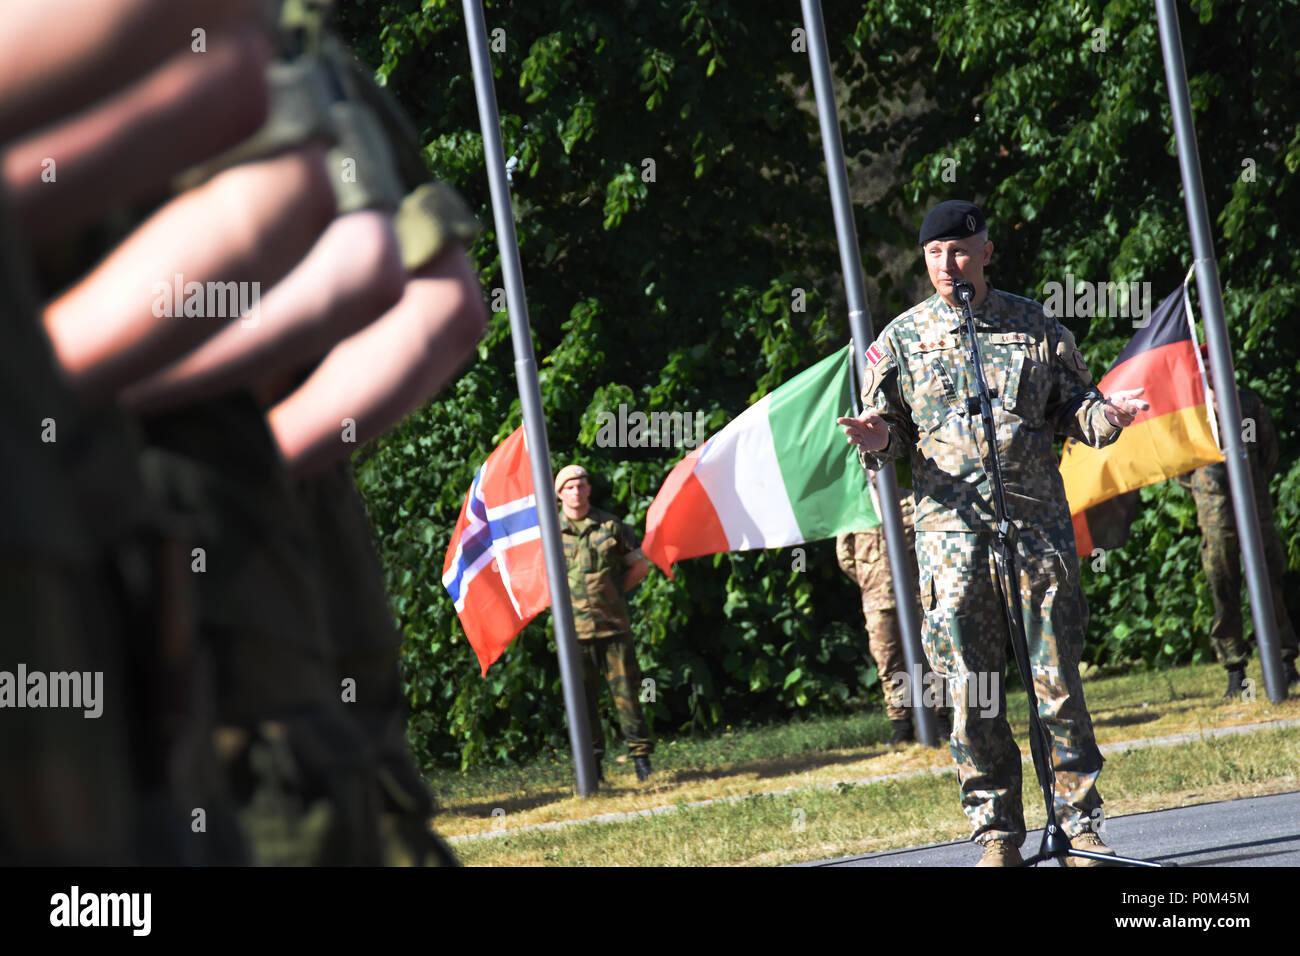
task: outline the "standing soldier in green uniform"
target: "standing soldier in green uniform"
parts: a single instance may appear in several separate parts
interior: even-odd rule
[[[653,773],[649,758],[654,747],[637,698],[642,679],[634,651],[629,609],[623,594],[642,580],[650,569],[634,531],[611,514],[589,506],[591,488],[585,468],[570,464],[560,470],[555,479],[555,491],[562,504],[561,524],[576,631],[582,654],[584,685],[599,781],[603,781],[604,735],[599,715],[600,678],[603,673],[615,701],[622,732],[634,761],[638,781],[644,781]]]
[[[991,288],[983,276],[992,254],[982,210],[970,202],[947,201],[927,213],[918,236],[935,295],[892,321],[866,353],[862,417],[838,419],[870,468],[909,453],[916,499],[915,521],[925,650],[936,671],[958,684],[951,747],[959,772],[963,807],[984,850],[979,866],[1019,864],[1025,828],[1021,798],[1021,756],[1005,717],[1006,620],[994,564],[994,521],[990,482],[985,470],[982,423],[966,402],[976,391],[963,347],[964,319],[954,284],[961,279],[974,284],[972,305],[993,402],[1008,515],[1019,531],[1017,557],[1031,666],[1041,716],[1051,736],[1057,821],[1076,848],[1108,852],[1090,826],[1091,813],[1102,803],[1094,785],[1102,766],[1078,670],[1087,624],[1071,519],[1052,443],[1054,434],[1070,435],[1097,448],[1110,444],[1146,405],[1139,388],[1104,398],[1095,387],[1071,333],[1037,303]],[[980,675],[999,682],[997,706],[991,714],[959,693]],[[1095,865],[1092,860],[1071,858],[1071,865]]]
[[[1190,489],[1197,506],[1198,523],[1203,535],[1201,554],[1203,567],[1211,588],[1215,610],[1210,635],[1218,661],[1229,672],[1224,701],[1241,697],[1249,651],[1242,634],[1240,546],[1229,488],[1226,463],[1219,462],[1198,469],[1182,482]],[[1274,521],[1269,481],[1279,458],[1277,441],[1270,417],[1259,396],[1249,389],[1237,389],[1244,428],[1253,429],[1252,440],[1245,441],[1254,488],[1265,561],[1270,577],[1270,585],[1286,680],[1290,687],[1300,686],[1300,674],[1296,670],[1297,636],[1286,608],[1282,578],[1287,561]],[[1207,381],[1213,391],[1207,346],[1201,345]]]
[[[870,653],[875,662],[885,698],[885,710],[892,726],[891,746],[912,742],[916,739],[908,707],[922,706],[924,688],[907,672],[899,614],[894,592],[883,526],[872,529],[839,535],[836,540],[837,561],[842,570],[860,589]],[[911,493],[905,489],[900,492],[900,505],[910,562],[915,567],[914,507]],[[940,736],[947,736],[952,731],[944,708],[940,708]]]

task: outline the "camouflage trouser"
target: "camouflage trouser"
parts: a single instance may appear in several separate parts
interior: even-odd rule
[[[907,672],[899,615],[896,607],[872,611],[867,618],[868,639],[870,654],[875,662],[885,697],[885,711],[891,721],[911,720],[911,715],[907,707],[909,697],[902,682],[891,678],[895,675]]]
[[[903,682],[893,677],[907,672],[902,630],[894,593],[883,527],[863,532],[856,532],[854,537],[865,536],[866,541],[858,545],[858,554],[866,557],[858,562],[859,583],[867,630],[869,651],[875,663],[884,693],[886,714],[891,721],[911,720],[908,704],[920,705],[922,688],[917,686],[909,696]],[[914,538],[908,533],[907,538],[909,556],[915,565]],[[948,708],[939,708],[941,714]]]
[[[918,531],[917,538],[922,603],[925,610],[924,646],[936,671],[949,679],[954,701],[954,726],[950,746],[958,768],[963,807],[973,827],[972,839],[983,844],[999,838],[1023,844],[1025,828],[1021,795],[1021,756],[1005,716],[1006,696],[1004,681],[1008,635],[1004,606],[999,595],[992,535]],[[1087,623],[1087,608],[1078,583],[1078,563],[1073,551],[1031,553],[1022,540],[1017,557],[1023,617],[1040,716],[1052,740],[1052,759],[1056,775],[1055,810],[1063,831],[1072,837],[1090,828],[1090,815],[1102,802],[1094,785],[1104,762],[1095,742],[1078,669]]]
[[[862,602],[868,635],[869,651],[875,663],[885,696],[885,709],[890,720],[904,720],[910,717],[904,703],[906,696],[902,684],[889,679],[893,675],[906,670],[901,631],[886,550],[883,527],[855,533],[857,553],[861,558],[857,565]]]
[[[630,633],[597,638],[580,642],[589,723],[596,762],[601,762],[605,752],[604,735],[599,713],[600,686],[602,674],[613,696],[622,732],[631,756],[648,756],[655,750],[639,702],[641,676]]]
[[[1215,609],[1210,634],[1218,661],[1226,668],[1244,667],[1249,657],[1249,649],[1244,641],[1241,600],[1242,575],[1240,543],[1234,527],[1211,526],[1202,528],[1201,560],[1211,590]],[[1282,660],[1293,664],[1297,657],[1297,636],[1286,608],[1282,576],[1285,566],[1285,554],[1274,524],[1270,521],[1261,524],[1264,559],[1268,572]]]

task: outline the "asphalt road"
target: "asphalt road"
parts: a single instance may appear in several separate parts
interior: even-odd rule
[[[1120,854],[1183,867],[1300,867],[1300,790],[1279,794],[1156,811],[1106,819],[1102,835],[1105,842]],[[971,866],[979,859],[980,849],[967,841],[939,844],[805,864],[809,866],[896,867]],[[1026,856],[1037,851],[1042,837],[1042,830],[1030,832],[1022,849]]]

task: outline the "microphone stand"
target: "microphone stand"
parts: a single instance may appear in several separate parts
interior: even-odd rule
[[[1040,717],[1023,620],[1016,552],[1019,531],[1008,517],[992,407],[992,394],[986,381],[971,302],[975,289],[967,279],[954,282],[954,290],[963,307],[967,342],[967,357],[972,369],[978,396],[967,398],[967,413],[981,415],[988,458],[980,456],[990,482],[996,527],[994,555],[998,578],[997,583],[1007,620],[1011,646],[1029,700],[1030,750],[1045,802],[1046,822],[1039,852],[1021,865],[1032,866],[1047,859],[1055,859],[1062,867],[1069,856],[1095,859],[1117,865],[1160,867],[1160,863],[1076,849],[1059,826],[1054,808],[1055,774],[1051,759],[1051,740]]]

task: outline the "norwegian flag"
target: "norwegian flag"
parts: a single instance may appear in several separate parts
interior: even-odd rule
[[[536,616],[549,605],[549,592],[528,452],[520,426],[493,452],[477,472],[464,502],[445,558],[442,581],[453,601],[465,633],[478,658],[484,676],[514,638]]]

